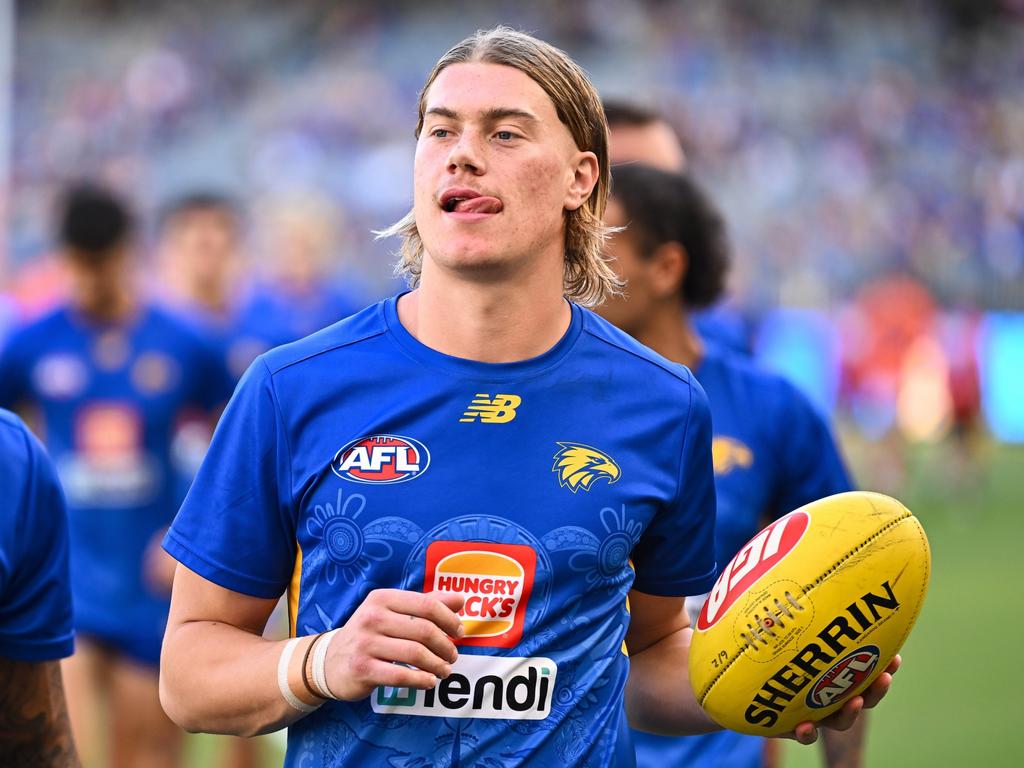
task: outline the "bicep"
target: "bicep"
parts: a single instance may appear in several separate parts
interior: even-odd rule
[[[690,621],[685,609],[685,597],[663,597],[632,590],[629,594],[630,622],[626,637],[626,645],[631,655],[642,652],[664,639],[690,626]]]
[[[217,622],[230,625],[256,635],[261,635],[278,600],[255,597],[221,587],[179,563],[175,572],[168,625],[168,632],[191,622]]]

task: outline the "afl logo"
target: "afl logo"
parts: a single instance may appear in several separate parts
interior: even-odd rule
[[[846,655],[825,672],[808,693],[806,700],[808,706],[816,709],[827,707],[845,698],[866,682],[878,664],[880,651],[878,647],[869,644]]]
[[[696,625],[698,631],[706,630],[713,626],[749,588],[789,554],[801,539],[809,524],[809,517],[806,512],[797,510],[781,518],[765,528],[739,551],[721,573],[700,613]]]
[[[343,446],[335,455],[332,461],[332,471],[340,477],[360,483],[396,483],[408,481],[424,473],[430,464],[429,452],[424,444],[411,438],[387,434],[361,437]]]

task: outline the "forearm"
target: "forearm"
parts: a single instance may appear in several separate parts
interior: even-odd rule
[[[692,630],[687,628],[676,631],[640,652],[630,656],[630,672],[626,688],[626,707],[631,726],[640,730],[663,735],[688,735],[721,730],[704,712],[697,702],[689,682],[688,665],[689,646]]]
[[[0,757],[3,765],[12,767],[45,765],[55,768],[78,768],[79,764],[72,738],[61,678],[59,662],[23,662],[0,659]]]
[[[860,768],[863,762],[863,746],[866,727],[866,713],[862,713],[847,731],[823,730],[823,747],[825,754],[825,762],[828,768]]]
[[[286,701],[278,684],[278,664],[287,641],[269,641],[255,634],[221,622],[191,621],[168,628],[161,659],[160,690],[161,703],[170,718],[186,730],[247,736],[275,731],[292,723],[305,715]],[[291,690],[309,699],[295,684],[296,677],[301,680],[301,663],[308,640],[297,646],[290,665]]]

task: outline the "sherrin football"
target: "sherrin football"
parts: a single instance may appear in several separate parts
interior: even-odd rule
[[[791,731],[799,722],[820,720],[840,708],[848,698],[863,691],[885,669],[905,641],[921,609],[930,577],[930,548],[919,520],[897,500],[876,493],[852,492],[824,498],[780,518],[751,539],[724,568],[695,622],[689,658],[690,680],[698,701],[711,718],[727,729],[768,737]]]

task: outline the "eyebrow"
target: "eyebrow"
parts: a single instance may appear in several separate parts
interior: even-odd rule
[[[481,114],[484,121],[493,123],[508,118],[517,118],[533,122],[539,122],[539,118],[531,112],[519,108],[497,107],[486,110]],[[459,113],[447,107],[440,106],[427,109],[425,115],[435,115],[454,120],[461,119]]]

